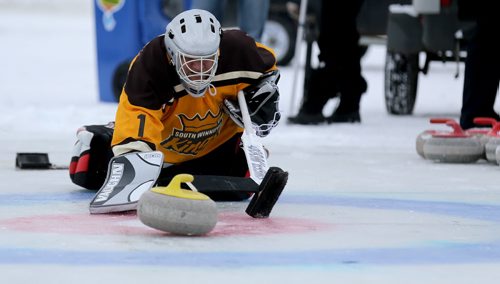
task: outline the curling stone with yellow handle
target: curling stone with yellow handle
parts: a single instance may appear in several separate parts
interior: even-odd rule
[[[137,214],[142,223],[153,228],[170,233],[181,235],[203,235],[208,233],[213,230],[217,222],[217,212],[216,203],[206,195],[195,191],[187,190],[181,188],[181,183],[191,182],[195,179],[192,175],[184,174],[179,174],[172,179],[168,186],[164,187],[155,187],[150,190],[143,193],[138,203]]]

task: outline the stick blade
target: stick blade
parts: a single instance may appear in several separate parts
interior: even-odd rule
[[[107,177],[103,185],[90,203],[89,210],[91,214],[97,214],[135,210],[139,199],[142,194],[153,186],[159,176],[163,162],[163,154],[158,151],[149,152],[131,153],[113,158],[109,163]]]
[[[247,214],[254,218],[268,218],[272,210],[283,190],[287,182],[288,178],[288,172],[283,171],[280,167],[271,167],[267,172],[259,187],[259,192],[254,195],[251,201],[246,209]]]

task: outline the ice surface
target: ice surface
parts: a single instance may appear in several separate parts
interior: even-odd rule
[[[428,123],[430,117],[459,117],[463,76],[454,79],[455,64],[432,63],[428,76],[421,75],[415,113],[411,116],[390,116],[385,109],[383,95],[383,66],[385,51],[383,46],[372,46],[363,60],[363,71],[369,86],[361,105],[362,124],[293,126],[282,123],[264,142],[271,152],[269,165],[278,165],[290,172],[289,184],[268,220],[254,220],[245,215],[246,202],[219,204],[219,221],[214,231],[206,237],[177,237],[161,233],[142,225],[134,214],[90,216],[87,207],[93,193],[71,184],[67,171],[21,171],[14,168],[15,152],[48,152],[53,164],[68,164],[77,127],[87,124],[103,124],[114,119],[115,104],[98,102],[92,1],[4,1],[0,2],[0,99],[0,270],[2,283],[202,283],[497,283],[500,276],[500,167],[484,162],[466,165],[437,164],[420,158],[415,151],[415,137],[423,130],[436,127]],[[280,84],[284,117],[288,116],[293,73],[293,67],[284,67]],[[332,110],[336,102],[332,101],[327,112]]]

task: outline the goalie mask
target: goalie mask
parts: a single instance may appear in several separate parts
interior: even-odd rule
[[[191,9],[183,12],[176,16],[166,27],[165,40],[165,45],[172,63],[175,67],[182,84],[188,93],[194,97],[202,97],[210,85],[217,69],[218,57],[218,52],[221,35],[221,27],[219,22],[212,14],[207,11],[198,9]]]

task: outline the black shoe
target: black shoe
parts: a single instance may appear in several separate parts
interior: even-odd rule
[[[360,123],[361,121],[359,111],[353,111],[355,112],[343,113],[335,113],[327,119],[328,123]]]
[[[465,130],[472,128],[481,128],[490,127],[492,126],[486,125],[478,125],[473,122],[475,118],[480,117],[491,118],[497,120],[495,121],[500,121],[500,117],[497,113],[493,112],[489,112],[489,113],[481,115],[476,115],[475,117],[465,116],[467,115],[462,115],[460,119],[460,125],[464,131]]]
[[[315,125],[323,123],[327,120],[325,118],[321,113],[319,114],[312,114],[300,113],[293,117],[288,117],[288,123],[291,124],[311,125]]]

